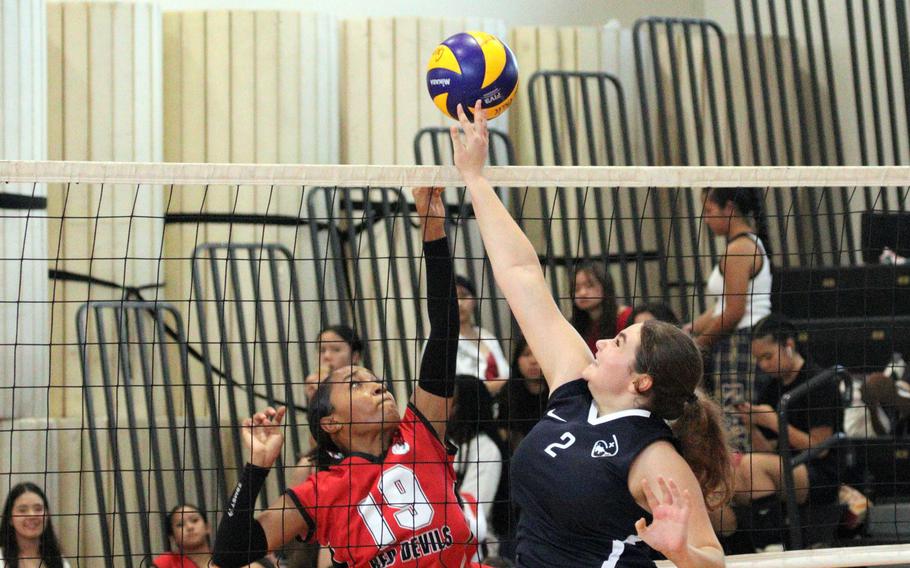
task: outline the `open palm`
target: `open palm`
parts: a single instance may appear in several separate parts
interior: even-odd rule
[[[250,463],[254,465],[267,468],[272,466],[280,454],[284,439],[281,423],[286,412],[286,407],[281,407],[276,410],[269,406],[263,411],[255,414],[252,418],[248,418],[243,421],[241,431],[241,437],[249,452]]]
[[[644,518],[640,519],[635,526],[639,537],[652,548],[669,557],[680,551],[684,550],[688,545],[688,524],[690,513],[690,498],[688,490],[681,492],[676,484],[672,479],[666,480],[662,477],[657,477],[663,497],[658,497],[652,490],[646,478],[642,480],[642,487],[653,517],[651,524],[647,524]]]

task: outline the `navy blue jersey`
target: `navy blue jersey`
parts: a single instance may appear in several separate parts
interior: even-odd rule
[[[513,458],[511,471],[513,498],[521,510],[518,529],[517,565],[529,568],[563,566],[607,568],[653,566],[650,548],[638,539],[634,525],[643,516],[650,522],[651,516],[635,502],[628,488],[628,476],[631,465],[642,450],[654,442],[665,439],[675,443],[672,431],[663,420],[653,417],[646,410],[636,409],[609,414],[599,417],[586,381],[580,379],[560,386],[550,397],[545,415],[522,442]]]

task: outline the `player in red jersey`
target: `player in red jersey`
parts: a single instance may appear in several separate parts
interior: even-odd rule
[[[424,253],[427,269],[427,305],[431,331],[421,362],[418,384],[402,419],[392,395],[370,371],[354,366],[335,370],[318,388],[309,407],[310,428],[318,445],[314,456],[319,471],[281,497],[254,519],[255,499],[284,442],[280,424],[286,410],[269,408],[244,421],[243,437],[251,456],[219,526],[215,547],[215,562],[223,568],[242,566],[298,536],[331,548],[337,566],[366,567],[468,566],[477,546],[455,493],[454,447],[446,442],[446,421],[450,413],[456,363],[459,324],[451,255],[444,229],[445,214],[440,189],[414,189],[415,203],[423,225]]]

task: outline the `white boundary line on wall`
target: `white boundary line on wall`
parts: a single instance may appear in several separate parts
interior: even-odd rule
[[[179,185],[333,186],[341,187],[460,186],[464,183],[455,168],[449,166],[294,165],[90,162],[31,161],[0,161],[0,183],[91,183]],[[668,167],[551,167],[501,166],[487,168],[484,173],[493,185],[520,187],[720,187],[724,186],[757,187],[882,187],[910,186],[910,166],[894,166]]]

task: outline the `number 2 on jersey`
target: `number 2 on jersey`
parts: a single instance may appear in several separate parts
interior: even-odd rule
[[[554,449],[565,449],[573,445],[576,440],[574,436],[569,432],[565,432],[559,438],[565,442],[561,444],[555,442],[547,446],[544,451],[546,453],[555,459],[556,455]]]
[[[419,529],[428,525],[432,522],[434,511],[412,470],[402,465],[397,465],[383,472],[377,485],[385,505],[398,511],[392,515],[399,526],[410,531]],[[381,504],[376,502],[371,494],[358,504],[358,511],[378,547],[383,548],[394,543],[396,539],[392,529],[382,513]]]

